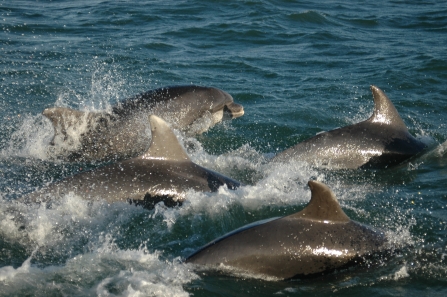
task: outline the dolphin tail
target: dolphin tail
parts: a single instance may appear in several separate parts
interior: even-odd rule
[[[54,138],[59,136],[63,136],[63,140],[67,138],[67,129],[76,125],[72,125],[86,119],[87,113],[80,111],[67,108],[59,107],[52,108],[48,108],[43,111],[42,114],[51,121],[54,129],[55,135],[53,139],[53,145],[54,143]]]
[[[162,119],[152,114],[149,118],[151,129],[152,137],[151,144],[147,152],[139,158],[148,159],[168,160],[173,161],[190,161],[190,159],[175,135],[166,122]]]
[[[371,85],[371,90],[373,94],[374,102],[375,106],[373,115],[367,121],[384,124],[391,125],[401,130],[408,131],[406,126],[395,107],[385,93],[379,88],[377,86]]]

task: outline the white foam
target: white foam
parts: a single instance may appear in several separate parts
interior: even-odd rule
[[[99,282],[95,289],[98,296],[110,296],[109,287],[112,284],[119,287],[125,288],[120,296],[186,296],[190,295],[183,290],[182,285],[198,278],[196,274],[190,271],[188,266],[180,262],[180,258],[176,258],[170,261],[166,260],[161,260],[158,252],[151,253],[145,248],[141,248],[137,250],[122,250],[118,249],[111,243],[105,244],[92,254],[82,255],[82,259],[71,259],[67,265],[81,266],[90,263],[95,262],[99,258],[101,263],[106,262],[115,263],[120,269],[115,271],[108,277]]]
[[[382,281],[392,280],[396,281],[404,278],[408,278],[410,276],[408,272],[406,264],[404,264],[400,269],[391,274],[383,276],[380,277],[379,280]]]
[[[31,260],[36,250],[35,250],[30,257],[27,258],[23,264],[19,267],[15,269],[13,266],[7,266],[0,268],[0,281],[6,281],[15,278],[17,275],[29,273],[30,271],[31,264]]]
[[[2,237],[27,249],[32,246],[38,246],[37,254],[38,262],[50,256],[65,260],[63,265],[37,266],[31,265],[31,256],[18,268],[7,266],[0,269],[0,281],[8,285],[12,293],[43,286],[50,290],[59,285],[60,281],[54,283],[55,278],[69,281],[74,287],[64,286],[68,292],[82,288],[86,295],[96,294],[100,296],[188,296],[182,286],[198,277],[177,258],[170,260],[163,257],[162,253],[156,250],[149,250],[143,243],[137,249],[122,249],[114,241],[120,238],[119,234],[124,226],[132,224],[132,220],[141,215],[146,216],[148,212],[142,208],[123,203],[108,204],[103,202],[87,202],[71,193],[52,203],[51,208],[33,205],[29,206],[18,203],[8,203],[4,201],[0,205],[0,232]],[[149,238],[138,240],[143,242],[151,239]],[[153,225],[157,226],[156,219]]]
[[[435,148],[435,153],[439,156],[444,156],[447,152],[447,141],[444,142]]]
[[[54,280],[59,279],[69,282],[64,287],[64,292],[69,295],[78,294],[81,287],[84,295],[113,296],[186,296],[190,295],[183,290],[183,285],[198,278],[196,274],[190,271],[190,267],[180,262],[178,258],[171,260],[162,260],[158,252],[150,252],[145,247],[135,250],[121,250],[113,242],[106,240],[101,245],[91,252],[78,255],[70,259],[63,266],[50,266],[43,268],[34,267],[30,264],[31,256],[16,270],[10,266],[0,268],[0,279],[3,283],[2,293],[6,294],[16,292],[39,287],[44,287],[49,291],[58,287]],[[109,240],[112,236],[106,236]]]
[[[0,206],[0,234],[5,237],[18,242],[26,246],[32,243],[39,246],[39,252],[44,253],[51,250],[56,247],[62,254],[64,249],[71,250],[72,246],[66,246],[62,243],[72,241],[74,245],[83,240],[85,241],[97,236],[97,232],[102,232],[110,228],[118,228],[130,220],[132,215],[136,215],[144,211],[142,208],[130,206],[128,203],[115,203],[110,205],[103,201],[89,202],[76,195],[70,193],[53,201],[50,208],[40,205],[35,204],[27,205],[20,203],[4,201]]]
[[[12,134],[6,146],[0,153],[5,159],[12,156],[17,157],[30,157],[38,159],[47,159],[47,149],[53,136],[53,128],[50,122],[41,115],[23,115],[21,118],[18,129]]]
[[[169,229],[174,225],[179,217],[189,216],[197,214],[205,215],[215,221],[222,216],[227,214],[230,209],[236,206],[242,207],[246,211],[255,211],[267,206],[282,206],[301,205],[307,203],[310,199],[310,191],[307,186],[307,174],[300,170],[296,170],[295,165],[289,164],[289,166],[279,166],[278,168],[265,166],[261,166],[260,170],[270,170],[267,176],[257,182],[256,185],[249,185],[241,187],[235,190],[230,190],[226,187],[220,187],[216,193],[201,193],[193,191],[187,192],[186,199],[181,207],[167,208],[160,204],[156,206],[153,217],[161,216]]]

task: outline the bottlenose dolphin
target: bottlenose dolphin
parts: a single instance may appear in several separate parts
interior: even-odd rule
[[[89,200],[104,200],[110,203],[121,201],[128,201],[150,209],[160,201],[164,201],[165,205],[170,206],[180,204],[185,198],[185,191],[191,189],[204,192],[214,192],[221,186],[225,185],[230,189],[234,189],[240,186],[239,182],[215,172],[202,167],[192,162],[178,141],[174,133],[163,120],[153,114],[149,117],[152,133],[152,142],[147,152],[141,156],[119,162],[100,168],[75,175],[49,185],[23,197],[19,200],[26,203],[37,202],[47,202],[54,198],[71,192]]]
[[[251,224],[226,235],[211,242],[187,258],[185,262],[203,265],[208,268],[218,269],[223,268],[234,272],[279,279],[287,279],[321,275],[339,268],[346,267],[366,261],[377,254],[386,250],[388,241],[383,233],[351,220],[342,210],[334,194],[325,184],[315,181],[308,182],[312,195],[309,204],[301,211],[285,217],[262,221],[258,224]]]
[[[292,159],[305,161],[315,166],[322,166],[337,169],[376,168],[382,168],[399,164],[424,150],[426,145],[412,136],[392,103],[382,90],[372,84],[371,89],[373,94],[375,107],[373,114],[368,120],[352,125],[321,133],[294,146],[280,153],[271,160],[275,161],[286,162]]]
[[[70,161],[91,161],[121,159],[138,156],[146,150],[149,144],[148,121],[148,116],[154,114],[168,121],[173,128],[185,131],[190,134],[201,133],[222,120],[239,117],[244,114],[243,106],[235,103],[231,95],[224,91],[213,87],[189,86],[172,86],[149,91],[128,99],[113,107],[111,113],[105,112],[86,112],[59,107],[45,109],[42,114],[52,122],[55,134],[50,147],[51,154]]]

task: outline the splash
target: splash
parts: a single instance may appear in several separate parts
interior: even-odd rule
[[[30,273],[31,269],[31,260],[37,250],[36,248],[31,255],[32,256],[28,257],[22,265],[16,269],[12,266],[7,266],[0,268],[0,282],[6,282],[9,280],[13,279],[18,275],[29,273]]]
[[[4,148],[0,153],[3,158],[14,157],[28,157],[45,160],[48,159],[47,151],[51,140],[53,136],[53,128],[50,122],[41,115],[24,115],[17,129],[12,134]]]
[[[2,294],[13,294],[30,292],[40,287],[43,291],[35,291],[32,295],[41,296],[55,293],[60,291],[59,281],[68,282],[64,288],[64,293],[73,296],[84,296],[88,295],[107,296],[189,296],[182,286],[198,278],[196,274],[190,271],[188,267],[176,259],[170,261],[161,259],[159,252],[150,252],[144,247],[134,250],[121,250],[106,238],[104,242],[93,251],[76,256],[70,259],[62,266],[50,266],[42,268],[30,264],[31,256],[19,268],[15,269],[9,266],[0,269],[0,281],[3,287]]]

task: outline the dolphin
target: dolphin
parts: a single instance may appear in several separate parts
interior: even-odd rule
[[[110,203],[121,201],[128,201],[149,209],[153,208],[156,203],[163,201],[166,206],[173,206],[181,203],[185,198],[185,192],[190,189],[205,192],[214,192],[221,186],[225,185],[230,189],[235,189],[242,184],[237,181],[198,165],[192,162],[165,121],[152,114],[149,118],[152,132],[152,142],[147,152],[140,156],[72,176],[51,184],[41,189],[20,198],[19,201],[27,203],[43,203],[50,202],[54,197],[58,197],[71,192],[88,200],[104,200]]]
[[[280,218],[275,218],[248,225],[213,241],[203,247],[188,257],[184,262],[202,265],[206,268],[217,269],[223,268],[232,272],[277,279],[289,279],[322,275],[338,269],[365,262],[382,252],[386,251],[388,241],[383,232],[374,229],[352,220],[343,212],[333,192],[323,183],[316,181],[308,181],[312,193],[310,202],[303,210],[294,214]]]
[[[145,152],[149,143],[148,122],[148,116],[152,114],[158,115],[170,123],[173,128],[184,131],[189,134],[201,133],[222,120],[240,117],[245,113],[242,106],[234,102],[232,96],[224,91],[213,87],[191,86],[166,87],[149,91],[128,99],[112,107],[111,112],[87,112],[59,107],[45,109],[42,114],[51,121],[54,129],[54,136],[50,148],[50,153],[68,161],[98,161],[124,159],[137,156]]]
[[[423,151],[427,146],[412,136],[392,103],[382,90],[371,84],[375,107],[372,116],[365,121],[352,125],[321,133],[298,144],[280,153],[271,160],[273,161],[286,162],[292,160],[302,160],[318,167],[326,167],[336,169],[379,168],[383,168],[399,164]]]

